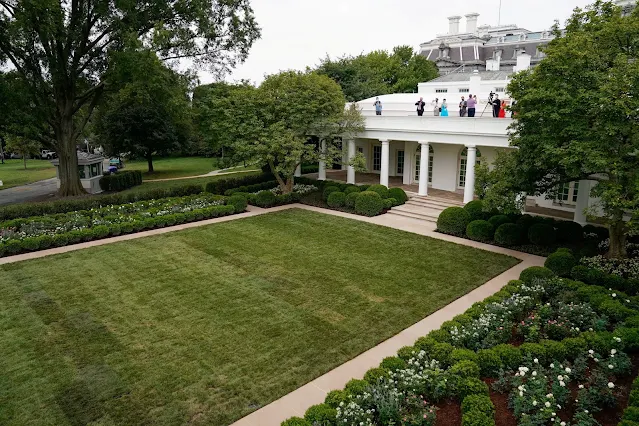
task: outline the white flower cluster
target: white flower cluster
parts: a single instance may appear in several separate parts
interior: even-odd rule
[[[580,259],[581,264],[589,268],[596,269],[606,273],[615,275],[626,278],[631,278],[635,279],[639,278],[639,258],[613,259],[599,255],[592,257]]]
[[[293,184],[292,192],[297,194],[304,195],[318,190],[318,188],[313,185],[295,184],[294,186]],[[278,186],[270,190],[273,194],[277,195],[281,195],[282,191],[280,187]]]

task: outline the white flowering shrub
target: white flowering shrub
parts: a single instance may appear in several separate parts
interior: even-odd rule
[[[295,184],[294,186],[293,184],[292,192],[300,195],[304,195],[318,190],[317,186],[311,185],[299,184]],[[272,188],[270,191],[275,195],[281,195],[282,191],[280,187],[278,186],[279,187]]]
[[[612,274],[629,279],[639,279],[639,258],[615,259],[607,258],[601,255],[591,257],[585,257],[580,260],[580,263],[585,266],[592,269],[596,269],[608,274]]]

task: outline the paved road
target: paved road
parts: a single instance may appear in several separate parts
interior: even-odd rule
[[[21,186],[0,190],[0,205],[5,205],[31,201],[42,201],[53,195],[57,191],[56,178],[52,178],[50,179],[44,180]]]

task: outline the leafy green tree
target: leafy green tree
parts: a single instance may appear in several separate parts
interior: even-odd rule
[[[559,184],[586,179],[597,181],[590,195],[600,198],[600,205],[610,232],[610,257],[625,257],[625,240],[628,224],[624,219],[624,213],[636,208],[638,200],[639,164],[639,39],[639,7],[626,17],[611,2],[599,0],[585,10],[576,9],[568,22],[563,36],[555,25],[557,37],[545,50],[546,57],[533,71],[516,74],[507,90],[518,101],[514,107],[515,119],[512,129],[512,145],[519,148],[509,169],[502,175],[508,177],[512,189],[535,195],[544,193],[554,195]]]
[[[104,101],[97,111],[96,132],[97,139],[111,155],[117,155],[122,152],[130,152],[136,156],[141,156],[147,159],[149,173],[153,172],[153,154],[166,154],[185,146],[190,137],[191,129],[190,103],[188,97],[188,78],[180,75],[163,65],[154,52],[145,49],[121,52],[115,55],[113,65],[108,73],[110,82]]]
[[[17,153],[21,155],[23,159],[23,166],[26,171],[27,167],[27,157],[34,155],[38,155],[41,147],[40,143],[21,136],[6,136],[7,142],[6,149],[7,151]]]
[[[339,83],[346,97],[347,101],[352,102],[384,94],[414,92],[420,82],[428,81],[438,76],[438,70],[435,64],[421,55],[414,53],[411,46],[396,46],[391,53],[381,50],[359,55],[355,57],[347,56],[334,60],[329,57],[325,58],[317,68],[317,72],[330,77]]]
[[[504,214],[519,213],[524,206],[525,198],[518,192],[514,190],[509,179],[509,175],[514,165],[514,151],[498,151],[495,162],[491,165],[483,161],[475,166],[475,193],[483,202],[483,207],[485,211],[498,211]]]
[[[105,73],[110,53],[122,50],[132,38],[140,41],[144,46],[153,50],[164,60],[190,58],[198,65],[207,66],[214,71],[223,72],[245,59],[251,46],[260,33],[248,0],[223,0],[174,1],[158,0],[135,1],[91,0],[1,0],[0,5],[0,65],[11,64],[28,88],[29,98],[49,130],[36,136],[44,145],[54,147],[60,159],[59,173],[61,182],[60,195],[76,195],[84,192],[77,171],[76,143],[100,100],[107,82]]]

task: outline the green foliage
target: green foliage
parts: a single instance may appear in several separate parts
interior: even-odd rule
[[[433,359],[432,353],[434,348],[439,342],[431,337],[424,336],[426,337],[421,337],[417,339],[414,346],[419,350],[424,350]],[[451,351],[452,353],[452,348]]]
[[[431,359],[435,359],[439,361],[443,366],[451,365],[451,358],[452,352],[454,348],[451,344],[447,343],[436,343],[432,348],[429,353]]]
[[[345,202],[345,206],[349,208],[354,208],[358,198],[359,198],[360,192],[352,191],[346,196]]]
[[[245,197],[241,195],[232,195],[227,199],[226,204],[228,205],[232,205],[234,208],[235,213],[241,213],[245,211],[248,203],[246,197]]]
[[[484,349],[477,352],[478,363],[482,372],[482,376],[489,377],[495,377],[504,364],[501,359],[497,351],[490,349]]]
[[[370,384],[365,380],[351,379],[345,386],[345,392],[349,395],[354,396],[362,394],[369,388]]]
[[[388,357],[384,358],[379,367],[392,372],[406,368],[407,364],[404,360],[398,357]]]
[[[100,188],[104,191],[120,191],[142,184],[142,172],[138,170],[132,171],[121,171],[114,174],[106,175],[101,178],[99,182]]]
[[[361,190],[358,186],[350,185],[351,186],[347,186],[343,192],[347,195],[351,194],[352,193],[360,193],[361,191]]]
[[[462,426],[494,426],[495,424],[494,418],[482,412],[471,410],[472,411],[465,412],[462,416]]]
[[[573,338],[568,338],[561,340],[566,350],[567,356],[570,359],[574,359],[579,354],[583,354],[588,349],[588,345],[585,339],[581,337],[577,337]]]
[[[457,395],[459,399],[463,401],[467,397],[470,395],[489,395],[488,385],[482,381],[478,378],[473,377],[471,378],[467,378],[460,381],[457,386]]]
[[[406,361],[413,357],[415,352],[418,352],[418,349],[414,346],[405,346],[401,348],[400,348],[397,353],[399,358],[400,358]]]
[[[544,348],[544,352],[547,361],[557,361],[561,362],[565,361],[568,355],[567,350],[563,343],[561,342],[550,340],[542,340],[541,343]]]
[[[471,361],[476,363],[478,360],[478,355],[474,351],[467,349],[461,348],[452,350],[454,351],[451,354],[451,363],[454,364],[464,360]]]
[[[483,203],[481,200],[473,200],[466,204],[462,207],[467,211],[470,217],[471,221],[481,220],[484,218]]]
[[[558,251],[548,256],[544,264],[544,266],[552,271],[557,275],[561,277],[570,277],[572,269],[574,268],[577,262],[575,258],[571,253],[563,251]]]
[[[496,229],[494,237],[495,242],[501,245],[508,246],[512,246],[520,244],[522,240],[523,228],[519,225],[511,223],[506,223],[501,225]]]
[[[363,379],[372,385],[375,385],[379,383],[380,379],[384,378],[389,377],[389,372],[382,368],[372,368],[366,372]]]
[[[532,284],[536,278],[542,280],[554,277],[556,275],[549,269],[544,267],[534,266],[526,269],[521,272],[519,279],[527,284]]]
[[[336,408],[342,403],[346,404],[348,400],[348,393],[343,390],[333,390],[328,393],[326,397],[324,402],[332,408]]]
[[[339,192],[331,192],[328,197],[327,199],[327,203],[329,207],[336,208],[342,207],[345,205],[346,197],[345,193],[341,192],[337,191]]]
[[[466,234],[471,240],[483,242],[488,242],[492,241],[495,232],[495,228],[490,222],[483,220],[476,220],[469,223],[466,229]]]
[[[483,161],[475,167],[476,178],[475,183],[475,192],[482,201],[484,211],[496,211],[502,214],[517,214],[521,212],[525,202],[525,197],[521,197],[519,192],[511,187],[509,174],[515,159],[510,150],[497,150],[497,156],[491,169],[487,163]]]
[[[380,195],[381,199],[385,199],[389,198],[389,188],[384,185],[378,184],[374,184],[369,187],[367,191],[371,191],[375,192]]]
[[[382,199],[378,193],[371,191],[365,191],[360,193],[356,200],[355,205],[355,212],[362,215],[371,217],[380,214],[384,208],[384,204]]]
[[[312,424],[329,425],[334,424],[336,420],[337,411],[333,408],[326,404],[319,404],[311,407],[306,411],[304,418],[306,420]]]
[[[531,243],[536,245],[543,246],[548,246],[554,243],[556,239],[556,233],[553,226],[546,224],[542,223],[538,223],[531,226],[528,231],[528,238]]]
[[[332,186],[327,186],[324,188],[322,193],[324,201],[327,201],[330,194],[334,192],[339,192],[340,190],[340,188],[336,186],[330,185]]]
[[[496,228],[497,228],[503,224],[507,223],[511,223],[511,220],[505,215],[494,215],[488,219],[488,223],[489,222]]]
[[[456,376],[462,379],[473,378],[480,378],[480,367],[474,362],[467,360],[462,360],[452,365],[450,369],[450,373],[454,376]]]
[[[277,199],[274,193],[270,191],[265,190],[258,192],[255,197],[255,204],[260,207],[273,207],[276,203]]]
[[[627,407],[623,414],[623,420],[632,422],[636,422],[637,425],[639,425],[639,407],[637,406],[631,406]]]
[[[450,207],[442,211],[437,220],[437,229],[441,232],[448,234],[459,236],[463,236],[470,221],[470,216],[468,212],[461,207]]]
[[[283,422],[282,422],[281,426],[312,426],[314,425],[310,422],[302,418],[298,417],[292,417]]]
[[[395,187],[389,189],[389,198],[393,198],[393,199],[397,200],[398,205],[404,204],[407,200],[408,202],[408,197],[404,190],[401,188]]]
[[[475,411],[484,414],[490,418],[494,417],[495,412],[495,408],[490,397],[486,395],[477,394],[475,395],[470,395],[463,399],[461,406],[461,410],[463,414]]]
[[[384,205],[384,208],[387,209],[391,209],[394,205],[394,199],[388,199],[388,198],[382,200]]]
[[[519,348],[523,357],[531,359],[538,359],[540,363],[544,363],[548,361],[546,357],[546,348],[544,345],[536,343],[523,343]]]
[[[558,242],[576,243],[582,241],[584,233],[583,228],[579,223],[572,221],[558,221],[556,225],[557,239]]]

